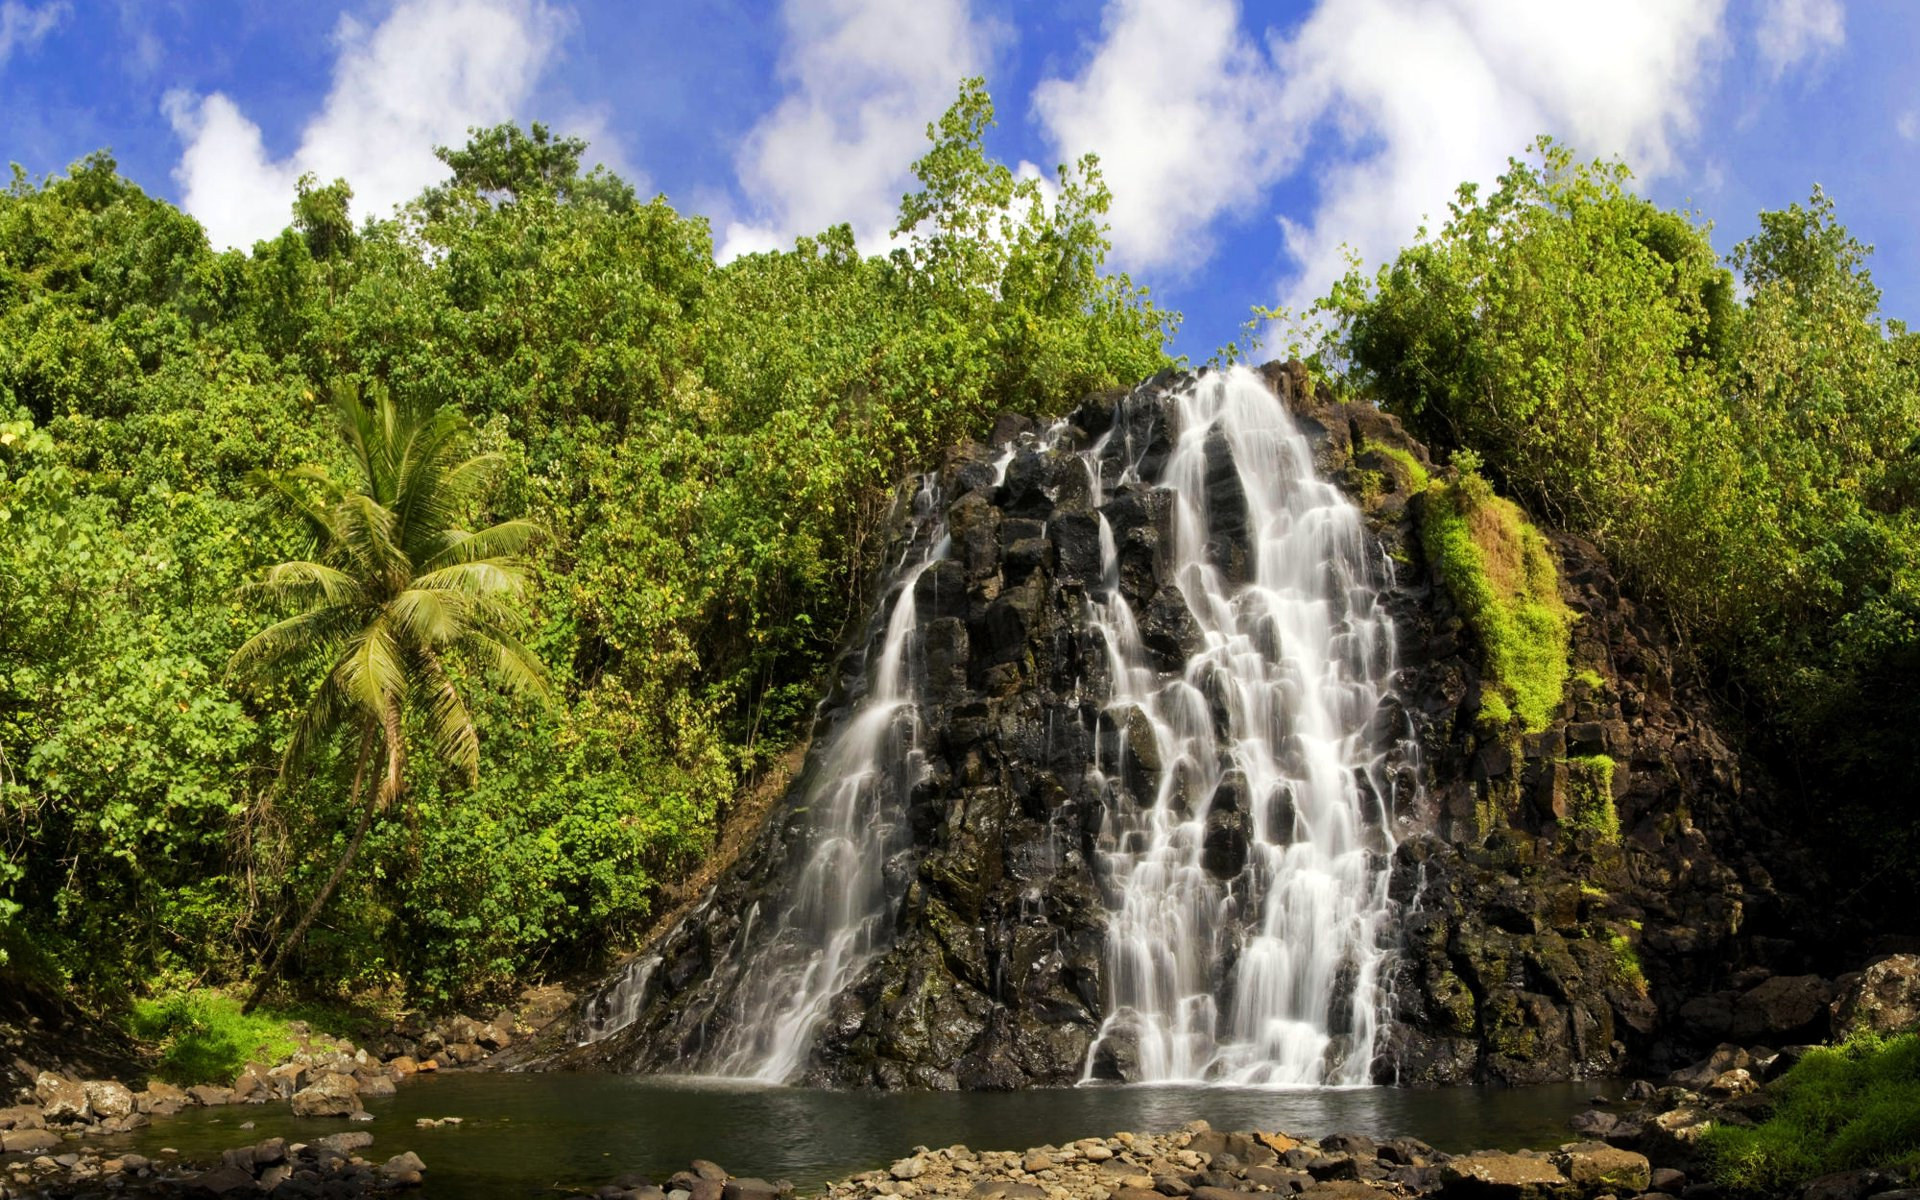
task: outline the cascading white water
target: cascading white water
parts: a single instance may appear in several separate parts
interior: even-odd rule
[[[869,650],[867,688],[825,749],[804,802],[807,826],[803,865],[783,896],[786,906],[763,931],[752,928],[757,914],[749,913],[738,943],[747,958],[734,1001],[735,1018],[707,1060],[713,1074],[783,1083],[800,1069],[811,1049],[812,1035],[831,1002],[886,945],[892,901],[885,868],[901,840],[905,798],[924,773],[918,711],[911,692],[908,656],[917,622],[914,588],[921,574],[947,553],[949,542],[939,531],[938,498],[929,476],[915,500],[916,512],[931,528],[918,563],[902,571],[881,640]]]
[[[1107,651],[1111,691],[1106,708],[1129,753],[1158,760],[1154,795],[1127,797],[1117,783],[1124,763],[1102,762],[1108,799],[1099,858],[1112,905],[1107,950],[1109,1013],[1088,1070],[1109,1038],[1132,1041],[1143,1081],[1209,1080],[1249,1084],[1358,1084],[1368,1082],[1378,1032],[1391,835],[1388,818],[1392,784],[1371,730],[1394,668],[1394,639],[1356,507],[1313,470],[1310,446],[1277,397],[1249,370],[1203,375],[1170,403],[1177,436],[1158,482],[1172,498],[1172,577],[1203,641],[1179,673],[1156,670],[1120,583],[1120,554],[1111,528],[1100,519],[1104,586],[1092,612]],[[1244,584],[1235,588],[1209,553],[1208,438],[1224,438],[1245,499],[1248,539]],[[1206,860],[1210,819],[1216,829],[1240,825],[1245,865]],[[1085,456],[1098,489],[1103,443]],[[1139,481],[1129,461],[1116,485]]]

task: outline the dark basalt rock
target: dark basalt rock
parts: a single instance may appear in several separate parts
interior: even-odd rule
[[[1725,987],[1733,969],[1804,974],[1793,949],[1798,914],[1760,864],[1791,861],[1789,849],[1755,841],[1760,824],[1733,819],[1767,804],[1765,782],[1713,727],[1714,702],[1681,667],[1656,616],[1625,597],[1591,545],[1557,537],[1564,596],[1577,615],[1574,660],[1603,684],[1573,683],[1550,729],[1520,738],[1476,729],[1481,686],[1470,632],[1426,568],[1418,534],[1423,505],[1394,449],[1444,476],[1393,419],[1368,406],[1318,401],[1299,366],[1273,366],[1264,374],[1311,434],[1318,469],[1355,497],[1396,580],[1387,598],[1398,630],[1402,672],[1381,732],[1410,733],[1420,757],[1387,764],[1396,797],[1421,796],[1417,809],[1384,814],[1395,842],[1390,889],[1403,908],[1388,1048],[1375,1077],[1411,1083],[1560,1080],[1686,1060],[1733,1021],[1782,1028],[1825,1003],[1819,986],[1782,985],[1702,1022],[1686,1001]],[[1145,722],[1102,711],[1107,652],[1088,622],[1088,593],[1100,588],[1102,520],[1119,550],[1119,581],[1161,666],[1183,664],[1198,634],[1168,572],[1172,510],[1157,481],[1177,431],[1162,398],[1181,378],[1167,373],[1121,397],[1097,396],[1073,416],[1059,451],[1045,451],[1019,421],[1003,425],[1020,443],[996,487],[993,450],[967,446],[937,473],[951,551],[915,584],[919,634],[912,654],[927,775],[907,800],[902,844],[886,865],[895,896],[889,945],[831,1005],[800,1082],[837,1086],[1006,1088],[1135,1076],[1137,1051],[1121,1029],[1087,1061],[1103,1012],[1105,912],[1093,857],[1107,791],[1152,804],[1164,766]],[[768,912],[793,872],[816,755],[759,840],[693,911],[645,951],[660,958],[633,1026],[561,1060],[636,1071],[683,1070],[723,1033],[743,926]],[[1230,580],[1245,572],[1247,500],[1223,438],[1206,446],[1210,557]],[[1175,779],[1175,801],[1203,814],[1205,868],[1231,878],[1246,864],[1252,815],[1244,784],[1225,783],[1211,796],[1186,796]],[[1613,843],[1570,823],[1568,755],[1611,754],[1622,837]],[[844,657],[815,726],[816,751],[861,688],[872,627]],[[1107,438],[1096,467],[1106,499],[1095,511],[1090,471],[1067,452]],[[1270,830],[1292,829],[1291,798],[1281,793],[1265,817]],[[909,547],[897,539],[883,561],[900,562]],[[898,539],[925,532],[902,519]]]

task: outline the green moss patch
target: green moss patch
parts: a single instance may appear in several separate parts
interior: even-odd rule
[[[1600,754],[1567,759],[1569,779],[1569,806],[1568,823],[1576,827],[1594,830],[1601,835],[1602,841],[1617,842],[1620,835],[1619,816],[1611,794],[1615,764],[1611,757]]]
[[[1770,1119],[1754,1128],[1716,1126],[1703,1139],[1717,1181],[1737,1196],[1797,1195],[1805,1181],[1830,1172],[1870,1168],[1908,1176],[1920,1171],[1920,1034],[1907,1033],[1887,1039],[1869,1033],[1856,1035],[1836,1047],[1813,1050],[1774,1085],[1775,1105]]]
[[[1625,934],[1618,931],[1610,931],[1606,938],[1612,961],[1612,967],[1618,980],[1643,995],[1648,991],[1648,984],[1641,961],[1631,939]]]
[[[1395,462],[1406,475],[1409,493],[1418,493],[1426,491],[1431,483],[1430,472],[1408,451],[1398,447],[1371,445],[1369,447]]]
[[[1484,653],[1483,721],[1498,722],[1503,710],[1518,718],[1524,731],[1535,732],[1546,727],[1562,701],[1567,676],[1572,615],[1560,597],[1554,557],[1543,535],[1526,520],[1516,505],[1493,494],[1489,485],[1469,470],[1454,484],[1432,484],[1426,489],[1430,499],[1422,523],[1425,549],[1434,569],[1477,637]]]

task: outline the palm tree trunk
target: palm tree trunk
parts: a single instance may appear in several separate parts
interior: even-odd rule
[[[251,1014],[279,975],[292,949],[300,943],[349,870],[380,807],[384,790],[381,786],[369,798],[344,852],[324,886],[311,903],[292,932],[281,944],[242,1007],[242,1015]],[[363,730],[361,750],[350,795],[350,808],[358,801],[373,747],[374,730],[369,726]]]

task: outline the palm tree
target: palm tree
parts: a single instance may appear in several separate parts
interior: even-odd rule
[[[470,455],[472,427],[456,409],[396,403],[383,388],[369,387],[366,401],[352,387],[340,386],[333,402],[356,478],[345,485],[315,466],[260,478],[271,500],[303,522],[311,539],[310,557],[274,565],[249,587],[291,614],[258,632],[231,657],[229,671],[254,676],[318,675],[311,697],[296,721],[280,766],[283,783],[320,743],[343,731],[358,743],[346,811],[358,821],[336,866],[259,978],[242,1011],[252,1011],[343,880],[375,819],[392,810],[404,791],[410,725],[423,729],[434,755],[477,782],[479,744],[474,720],[448,665],[462,657],[508,689],[545,694],[547,677],[539,661],[513,634],[527,573],[519,554],[537,531],[528,521],[508,521],[472,533],[462,527],[465,513],[501,459],[493,454]]]

